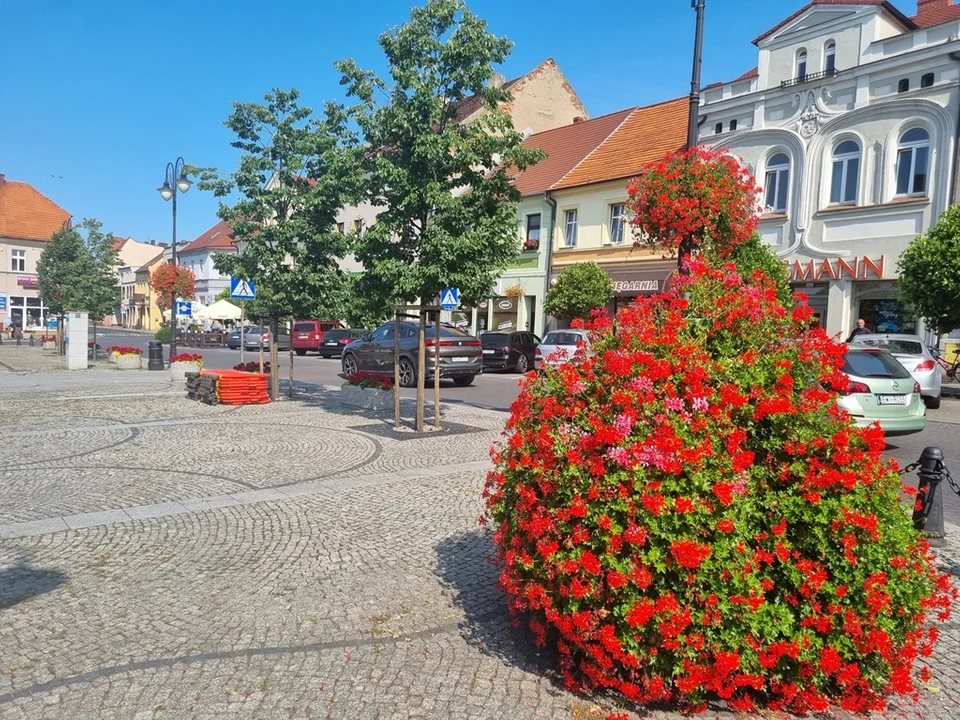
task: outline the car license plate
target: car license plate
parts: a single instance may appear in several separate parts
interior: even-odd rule
[[[451,360],[453,362],[469,362],[471,358],[467,357],[459,356],[455,357],[452,357]]]
[[[877,401],[878,405],[907,405],[907,395],[877,395]]]
[[[483,352],[484,355],[490,355],[494,354],[494,350],[492,349],[484,349]]]
[[[334,341],[330,341],[325,343],[326,346],[336,346],[337,344],[338,343]]]
[[[305,334],[301,334],[297,337],[299,337],[299,339],[307,339],[309,335]]]

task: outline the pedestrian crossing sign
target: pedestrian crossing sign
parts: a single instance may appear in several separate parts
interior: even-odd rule
[[[460,303],[460,294],[458,288],[448,288],[440,293],[440,304],[443,310],[447,310],[447,311],[456,309]]]
[[[243,300],[251,300],[255,299],[255,291],[254,282],[237,278],[231,278],[231,298]]]

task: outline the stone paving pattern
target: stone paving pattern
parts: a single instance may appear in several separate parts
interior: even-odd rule
[[[597,718],[617,702],[566,694],[524,634],[511,628],[488,556],[492,545],[476,523],[488,447],[497,437],[505,416],[464,406],[446,408],[445,418],[480,431],[401,440],[362,430],[382,421],[340,410],[334,390],[314,389],[297,401],[248,408],[210,407],[190,401],[156,374],[118,380],[106,374],[0,375],[0,708],[0,718],[204,718],[231,715],[255,718]],[[920,704],[892,708],[886,717],[960,718],[960,630],[956,619],[945,626]],[[960,528],[955,528],[940,562],[960,559]],[[89,518],[59,532],[42,528],[60,516]],[[649,718],[680,718],[674,710],[641,711]],[[734,717],[720,708],[706,716]]]

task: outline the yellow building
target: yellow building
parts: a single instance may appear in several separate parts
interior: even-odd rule
[[[136,328],[155,331],[161,327],[163,315],[156,303],[156,295],[150,286],[149,280],[152,273],[164,260],[164,254],[162,250],[158,255],[136,270],[136,275],[134,297],[134,303],[136,310]]]

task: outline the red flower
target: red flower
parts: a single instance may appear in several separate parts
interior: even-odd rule
[[[735,525],[732,520],[726,519],[722,519],[717,524],[717,529],[722,532],[729,533],[733,533],[735,529]]]

